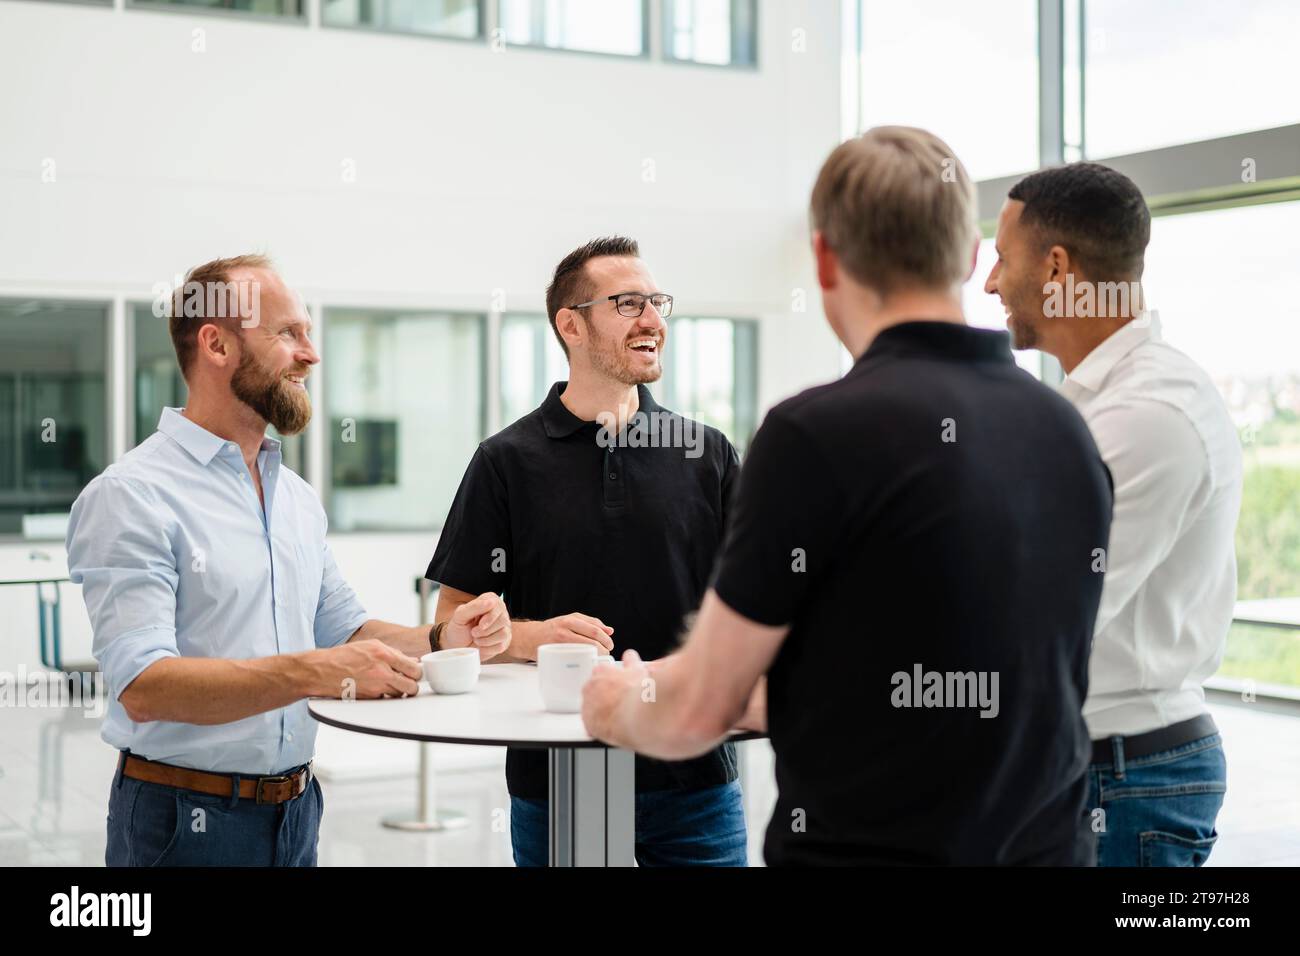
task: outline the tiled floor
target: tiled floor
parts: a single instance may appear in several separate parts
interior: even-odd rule
[[[0,708],[0,865],[102,865],[105,841],[104,822],[107,789],[114,769],[115,752],[98,738],[99,721],[78,709]],[[380,818],[414,810],[416,781],[409,771],[383,779],[352,779],[338,773],[323,781],[326,807],[320,842],[321,865],[511,865],[507,798],[500,762],[491,756],[471,768],[439,771],[437,786],[439,808],[466,815],[466,827],[438,834],[411,834],[380,827]],[[1221,836],[1209,864],[1300,866],[1300,717],[1268,713],[1256,705],[1215,705],[1212,710],[1224,737],[1229,767],[1229,791],[1218,823]],[[744,744],[745,789],[751,836],[751,862],[761,863],[761,836],[775,798],[769,747],[761,741]]]

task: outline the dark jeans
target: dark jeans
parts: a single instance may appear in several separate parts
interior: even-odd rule
[[[1162,752],[1135,759],[1093,764],[1089,767],[1089,801],[1085,809],[1098,840],[1098,866],[1120,867],[1202,866],[1218,836],[1214,825],[1226,791],[1226,760],[1218,733]]]
[[[303,795],[279,805],[257,804],[254,800],[214,796],[123,777],[119,768],[111,788],[108,810],[106,864],[111,866],[316,866],[319,825],[323,809],[323,793],[314,776]]]
[[[747,837],[740,784],[736,782],[692,791],[664,790],[637,794],[635,816],[635,856],[639,866],[709,866],[742,867],[747,866]],[[511,797],[511,837],[516,866],[547,867],[549,856],[548,801]]]

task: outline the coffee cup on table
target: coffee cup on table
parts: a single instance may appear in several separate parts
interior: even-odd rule
[[[540,690],[544,706],[547,711],[557,713],[577,713],[581,711],[582,699],[582,689],[595,667],[597,657],[596,646],[589,644],[555,643],[540,645],[537,650],[537,660]]]
[[[424,675],[434,692],[442,694],[458,694],[467,692],[475,686],[480,672],[480,655],[476,646],[438,650],[424,655],[420,660]]]

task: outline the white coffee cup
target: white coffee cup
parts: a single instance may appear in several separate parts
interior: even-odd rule
[[[597,656],[596,646],[588,644],[555,643],[540,645],[537,649],[537,661],[541,694],[546,711],[558,713],[576,713],[581,711],[582,697],[582,688],[589,678],[595,665]]]
[[[424,675],[434,692],[442,694],[460,694],[470,691],[476,684],[481,668],[479,651],[474,646],[439,650],[425,655],[420,659]]]

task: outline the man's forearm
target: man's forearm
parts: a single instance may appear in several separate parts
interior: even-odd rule
[[[725,740],[734,720],[718,721],[714,704],[692,701],[693,688],[688,684],[690,662],[680,652],[651,663],[639,685],[631,687],[615,713],[613,735],[608,741],[642,754],[664,760],[685,760],[705,754]]]
[[[334,689],[325,687],[321,672],[313,660],[317,650],[298,653],[242,660],[202,658],[168,657],[150,664],[121,694],[120,699],[132,720],[138,722],[165,721],[203,725],[228,723],[285,706],[309,696],[334,693]]]
[[[408,656],[418,659],[431,652],[430,630],[432,625],[409,627],[372,619],[367,621],[349,638],[349,642],[372,639],[381,641]]]

